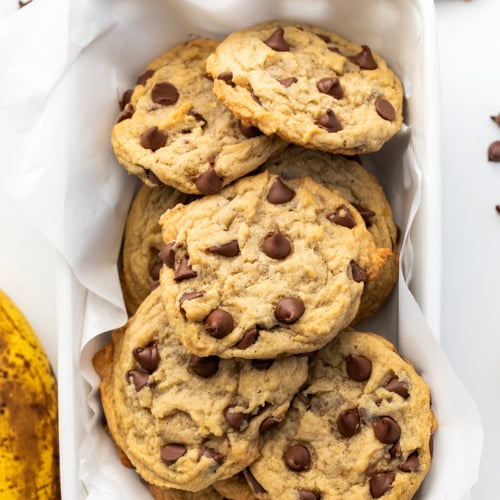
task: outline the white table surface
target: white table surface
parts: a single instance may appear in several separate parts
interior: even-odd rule
[[[500,303],[498,291],[500,283],[500,215],[495,210],[495,205],[500,204],[500,165],[487,161],[487,147],[493,140],[500,140],[500,128],[490,120],[489,115],[500,113],[500,65],[498,61],[500,42],[498,28],[500,0],[436,0],[442,87],[442,124],[441,129],[442,161],[442,278],[443,282],[441,334],[442,343],[453,367],[477,401],[483,419],[485,440],[479,480],[472,492],[472,499],[477,500],[495,498],[497,489],[498,451],[500,447],[500,433],[497,426],[500,404],[497,385],[500,379]],[[23,311],[40,337],[56,370],[57,322],[55,276],[57,255],[20,209],[2,192],[0,186],[0,288],[10,295]],[[17,2],[4,0],[0,8],[0,15],[17,8]]]

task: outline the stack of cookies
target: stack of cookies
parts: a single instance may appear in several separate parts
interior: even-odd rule
[[[130,319],[94,357],[94,365],[102,379],[101,395],[108,428],[124,464],[133,467],[157,499],[409,499],[416,493],[431,464],[431,438],[436,427],[427,384],[383,336],[355,331],[351,326],[376,314],[393,289],[398,273],[398,233],[388,201],[376,178],[363,168],[356,154],[375,152],[400,129],[402,122],[402,87],[381,56],[324,29],[276,20],[231,34],[222,42],[199,38],[177,45],[152,62],[120,102],[121,112],[112,132],[112,145],[119,163],[143,181],[129,212],[123,242],[121,282]]]

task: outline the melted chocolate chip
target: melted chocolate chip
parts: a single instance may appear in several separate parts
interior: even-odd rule
[[[253,90],[250,90],[250,94],[252,98],[255,102],[261,106],[262,106],[262,103],[259,97],[256,95],[255,94]]]
[[[331,133],[336,132],[342,129],[341,125],[334,113],[329,107],[324,115],[320,116],[316,123],[319,127]]]
[[[402,450],[399,441],[398,441],[389,449],[389,453],[392,459],[399,458],[401,458],[402,454]]]
[[[287,238],[280,232],[278,228],[276,228],[267,235],[263,242],[262,247],[263,252],[269,257],[278,260],[286,258],[290,253],[292,249],[291,245]]]
[[[129,104],[133,93],[133,89],[126,89],[122,95],[121,99],[119,101],[119,108],[122,112],[128,103]]]
[[[290,86],[298,81],[296,77],[287,77],[289,78],[279,79],[277,81],[286,88],[290,87]]]
[[[295,397],[302,403],[307,410],[309,410],[311,407],[311,396],[304,392],[298,392]]]
[[[177,242],[173,241],[163,245],[159,252],[158,256],[162,260],[164,264],[173,269],[175,265],[175,256],[174,247]]]
[[[140,75],[137,79],[137,85],[141,85],[145,86],[147,81],[154,75],[154,70],[146,70],[145,72]]]
[[[350,263],[350,267],[352,275],[352,279],[356,282],[366,282],[367,278],[367,274],[365,269],[364,269],[360,266],[355,261],[351,261]]]
[[[165,106],[171,105],[176,103],[179,97],[178,89],[172,84],[168,82],[157,82],[152,89],[151,94],[152,101],[158,104]]]
[[[377,68],[377,64],[373,56],[370,48],[366,45],[362,45],[362,50],[358,54],[354,55],[349,58],[352,62],[356,64],[362,69],[373,70]]]
[[[420,463],[417,450],[408,456],[407,460],[403,463],[399,465],[399,469],[404,472],[408,472],[409,473],[418,471],[420,467]]]
[[[291,446],[286,450],[285,457],[285,463],[291,470],[299,472],[302,471],[309,470],[311,465],[311,459],[309,451],[306,446],[300,444],[296,444]]]
[[[287,324],[291,324],[296,322],[304,314],[305,308],[303,301],[299,298],[295,297],[285,297],[280,299],[275,309],[274,313],[277,320],[283,323]]]
[[[198,273],[192,269],[188,262],[188,256],[184,255],[181,259],[177,268],[174,275],[174,280],[178,282],[184,280],[196,277]]]
[[[229,406],[225,411],[224,416],[227,423],[230,427],[240,432],[245,430],[248,426],[250,417],[250,415],[240,412],[233,412],[230,410],[234,407]]]
[[[401,381],[396,377],[394,377],[384,386],[386,390],[397,393],[398,394],[405,399],[409,397],[409,393],[408,391],[407,384]]]
[[[316,36],[317,36],[326,43],[331,43],[331,38],[328,36],[323,34],[317,33],[316,32]]]
[[[396,442],[400,439],[401,430],[397,422],[393,418],[386,416],[380,418],[373,424],[373,428],[376,438],[381,442],[385,444],[391,444]]]
[[[356,224],[354,217],[351,212],[345,204],[341,204],[336,210],[336,211],[328,215],[327,214],[327,219],[336,224],[347,228],[352,229]]]
[[[223,463],[225,458],[226,457],[222,454],[211,448],[205,447],[201,447],[200,450],[199,455],[199,459],[203,458],[201,457],[206,457],[213,460],[219,465]]]
[[[258,329],[255,327],[248,330],[244,333],[242,337],[239,341],[235,346],[235,348],[240,349],[246,349],[252,345],[257,341],[258,335]]]
[[[206,171],[198,176],[195,180],[195,184],[199,191],[203,194],[212,194],[217,193],[221,190],[222,186],[222,180],[216,173],[214,167],[210,166]]]
[[[275,427],[280,423],[279,419],[273,416],[269,416],[264,419],[261,423],[259,428],[259,432],[262,433],[270,429]]]
[[[339,48],[335,46],[331,47],[328,47],[328,50],[331,52],[338,53],[336,54],[341,54],[341,52]]]
[[[208,316],[205,321],[205,330],[210,336],[215,338],[220,339],[228,335],[233,329],[234,325],[233,318],[229,312],[219,308],[212,311]]]
[[[372,369],[372,364],[370,360],[364,356],[352,354],[345,358],[346,364],[346,370],[348,375],[352,380],[359,381],[365,381],[369,379],[371,375]]]
[[[184,445],[175,443],[171,443],[166,445],[162,447],[160,455],[163,462],[168,465],[172,465],[187,452],[187,448]]]
[[[203,378],[208,378],[214,375],[218,371],[219,363],[219,359],[217,356],[199,357],[191,353],[188,363],[188,368],[193,372]]]
[[[318,493],[310,490],[299,489],[301,490],[297,490],[297,492],[299,500],[320,500],[322,496]]]
[[[159,360],[158,350],[156,342],[152,342],[145,347],[138,347],[133,350],[133,355],[135,359],[142,367],[150,372],[152,372],[157,369]]]
[[[253,492],[254,494],[266,493],[266,491],[258,481],[257,481],[252,473],[248,467],[242,471],[245,478],[245,479]]]
[[[240,129],[244,137],[249,138],[258,137],[256,136],[262,135],[262,133],[257,127],[253,126],[247,126],[240,122]]]
[[[375,102],[375,107],[377,112],[380,117],[388,121],[395,121],[396,117],[396,112],[394,108],[390,102],[385,99],[378,97]]]
[[[147,176],[151,183],[157,186],[162,186],[163,184],[163,182],[150,170],[146,170]]]
[[[135,111],[134,107],[130,103],[125,106],[125,107],[118,117],[116,123],[118,123],[124,120],[128,119],[132,117]]]
[[[500,162],[500,141],[493,141],[495,142],[491,143],[488,149],[488,161],[495,162]]]
[[[357,408],[353,408],[341,411],[337,419],[337,428],[340,434],[345,437],[352,437],[359,431],[360,427],[360,417],[359,412]]]
[[[239,246],[237,240],[232,240],[230,242],[213,246],[206,249],[207,252],[226,257],[233,257],[239,255],[240,251]]]
[[[352,204],[360,214],[364,221],[366,226],[370,227],[372,222],[371,220],[376,214],[375,212],[361,205],[356,203],[352,203]]]
[[[390,471],[386,472],[377,472],[373,473],[370,479],[370,492],[373,498],[380,498],[390,489],[395,478],[395,473]]]
[[[339,80],[337,77],[326,77],[321,79],[317,83],[317,88],[320,92],[331,96],[337,99],[342,98],[343,94],[343,90]]]
[[[186,301],[195,300],[193,299],[199,298],[204,296],[206,292],[204,290],[200,290],[198,291],[186,292],[180,297],[179,301],[179,305],[182,310],[183,308],[183,303]]]
[[[129,370],[126,375],[127,381],[131,378],[137,392],[141,390],[145,386],[148,384],[149,378],[149,374],[143,371],[139,370]]]
[[[201,127],[204,128],[207,124],[208,123],[206,119],[199,113],[191,109],[188,113],[189,116],[191,116],[201,123]]]
[[[159,130],[157,126],[153,126],[146,130],[140,137],[140,143],[143,148],[152,150],[154,152],[160,148],[165,146],[168,136],[168,134]]]
[[[233,87],[235,86],[235,85],[232,79],[233,79],[233,73],[230,71],[223,71],[225,72],[221,72],[217,77],[217,79],[224,81],[227,84]]]
[[[276,51],[289,51],[290,48],[284,37],[284,29],[280,27],[275,30],[264,42],[268,46],[272,49]]]
[[[267,199],[270,203],[275,204],[280,204],[285,203],[291,200],[295,195],[295,191],[289,187],[278,177],[276,177],[271,186],[267,195]]]

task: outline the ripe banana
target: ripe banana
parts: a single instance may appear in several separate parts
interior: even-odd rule
[[[57,386],[49,361],[38,338],[18,308],[4,293],[0,290],[0,500],[54,500],[60,498],[59,467],[58,453]]]

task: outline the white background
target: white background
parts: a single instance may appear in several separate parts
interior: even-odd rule
[[[442,230],[442,306],[441,339],[452,366],[476,399],[483,419],[485,438],[480,478],[472,493],[473,500],[493,499],[498,489],[498,451],[500,447],[500,434],[498,430],[500,366],[500,218],[494,207],[500,203],[500,164],[487,162],[487,147],[493,140],[500,140],[500,129],[488,116],[500,113],[500,0],[436,0],[441,73]],[[25,216],[2,192],[0,183],[0,288],[10,295],[23,311],[40,337],[56,370],[57,318],[55,292],[56,254]],[[4,0],[0,6],[0,14],[17,9],[17,2]]]

